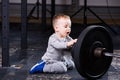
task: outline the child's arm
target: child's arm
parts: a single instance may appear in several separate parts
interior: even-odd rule
[[[53,40],[54,39],[50,40],[50,43],[54,48],[59,49],[64,49],[72,47],[73,44],[76,43],[77,39],[72,40],[66,43],[67,42],[61,42],[55,39]]]
[[[50,45],[56,49],[66,49],[67,47],[67,46],[66,42],[62,41],[57,40],[59,39],[54,38],[50,38],[49,41],[49,45]]]

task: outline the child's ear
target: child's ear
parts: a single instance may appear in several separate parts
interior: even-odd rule
[[[58,31],[58,27],[56,26],[54,27],[55,31]]]

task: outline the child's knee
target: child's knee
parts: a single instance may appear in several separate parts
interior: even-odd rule
[[[44,72],[57,73],[62,73],[67,72],[67,68],[64,63],[60,62],[55,63],[46,65],[45,65],[43,70]]]
[[[67,68],[65,64],[62,62],[58,63],[57,62],[55,69],[57,71],[62,73],[67,72]]]

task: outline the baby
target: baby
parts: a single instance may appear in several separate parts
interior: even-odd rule
[[[36,73],[46,72],[49,73],[63,73],[68,71],[66,70],[73,69],[74,67],[74,63],[72,59],[71,52],[70,50],[74,43],[76,43],[77,39],[72,39],[69,35],[71,31],[71,20],[69,16],[67,15],[61,14],[57,14],[59,15],[55,15],[53,18],[53,22],[52,20],[53,27],[55,32],[49,37],[47,50],[46,50],[45,54],[42,57],[40,61],[31,68],[30,72],[31,74]]]

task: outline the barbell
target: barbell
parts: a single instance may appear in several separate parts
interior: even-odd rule
[[[74,45],[72,50],[72,54],[75,64],[76,68],[80,75],[86,78],[91,79],[96,79],[101,77],[106,73],[109,68],[111,64],[113,56],[114,57],[120,57],[120,56],[113,54],[113,43],[111,35],[109,30],[106,28],[102,26],[98,25],[94,25],[90,26],[84,29],[79,36],[77,41],[75,45]]]

